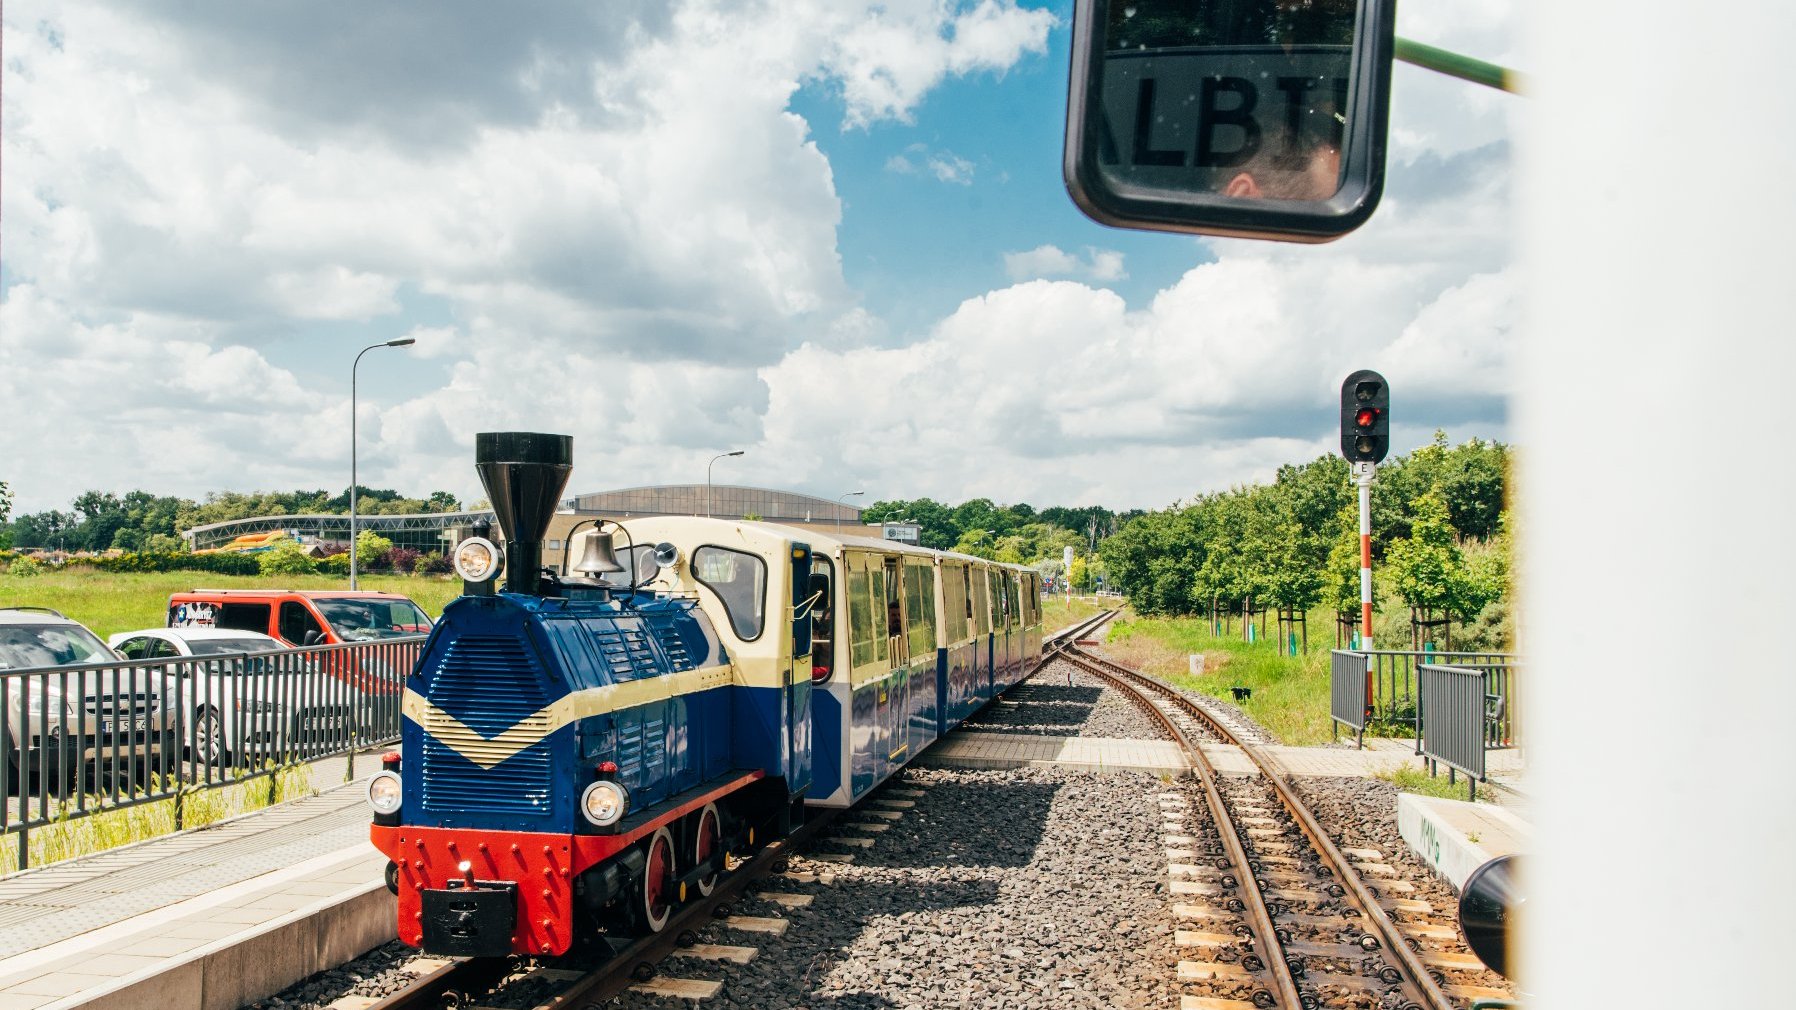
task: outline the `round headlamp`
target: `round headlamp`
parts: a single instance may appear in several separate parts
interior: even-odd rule
[[[399,776],[390,771],[381,771],[371,777],[367,789],[367,797],[370,805],[377,814],[387,815],[395,813],[401,808],[402,786]]]
[[[453,568],[464,580],[477,583],[489,580],[498,572],[502,556],[498,547],[492,542],[482,537],[472,537],[461,542],[455,549],[453,557]]]
[[[620,784],[614,781],[599,781],[591,784],[583,792],[580,805],[583,815],[595,826],[608,827],[621,820],[628,808],[628,791]]]

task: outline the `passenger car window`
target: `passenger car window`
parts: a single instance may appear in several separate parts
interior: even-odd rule
[[[764,623],[767,571],[765,563],[755,555],[719,547],[705,546],[697,549],[693,555],[692,567],[696,580],[716,594],[723,605],[736,635],[745,642],[759,638]]]

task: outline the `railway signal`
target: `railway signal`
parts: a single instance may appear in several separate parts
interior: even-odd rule
[[[1389,448],[1390,400],[1388,382],[1378,373],[1368,369],[1351,373],[1343,383],[1341,391],[1341,446],[1344,457],[1351,463],[1379,463],[1387,456]]]
[[[1343,455],[1351,464],[1355,482],[1358,486],[1361,559],[1361,621],[1360,650],[1369,652],[1373,649],[1372,620],[1373,601],[1371,572],[1370,523],[1370,490],[1377,464],[1388,455],[1390,394],[1388,382],[1376,371],[1362,369],[1351,373],[1341,386],[1341,446]],[[1371,686],[1368,681],[1368,712]]]

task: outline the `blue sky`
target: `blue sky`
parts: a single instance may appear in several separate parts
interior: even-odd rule
[[[1517,312],[1509,236],[1509,141],[1516,100],[1400,66],[1396,76],[1387,200],[1363,231],[1322,248],[1211,240],[1104,228],[1085,219],[1066,196],[1060,173],[1070,7],[999,0],[783,0],[603,5],[369,2],[352,32],[314,3],[145,5],[18,0],[6,5],[0,304],[0,390],[18,419],[1,471],[25,511],[62,506],[88,487],[199,496],[209,491],[343,486],[348,480],[348,365],[361,345],[408,334],[418,345],[365,358],[358,418],[365,483],[477,496],[469,459],[474,431],[526,427],[575,435],[580,490],[700,479],[711,454],[742,447],[727,479],[833,496],[849,485],[896,497],[1159,506],[1332,450],[1335,387],[1348,370],[1380,367],[1398,388],[1397,443],[1505,433],[1509,334]],[[1405,9],[1400,33],[1500,61],[1510,59],[1510,0]],[[107,391],[78,405],[70,389]]]

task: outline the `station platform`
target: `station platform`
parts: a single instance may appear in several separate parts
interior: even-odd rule
[[[1116,771],[1177,772],[1186,769],[1183,756],[1172,741],[1014,734],[962,729],[951,732],[918,757],[921,764],[937,767],[988,769],[1055,766],[1091,771]],[[1368,739],[1365,748],[1270,745],[1263,748],[1289,775],[1364,777],[1401,767],[1422,768],[1421,759],[1415,755],[1412,741],[1405,739]],[[1226,744],[1203,742],[1199,746],[1220,774],[1252,774],[1255,766],[1240,748]],[[1490,752],[1493,760],[1519,760],[1518,752]]]
[[[396,909],[383,881],[385,860],[368,842],[369,815],[360,781],[226,822],[0,878],[0,1010],[46,1010],[152,1008],[171,1010],[234,1010],[395,938]]]
[[[1517,811],[1499,806],[1403,793],[1398,796],[1398,830],[1411,849],[1458,892],[1471,872],[1496,856],[1530,851],[1534,829]]]

